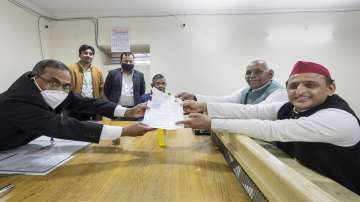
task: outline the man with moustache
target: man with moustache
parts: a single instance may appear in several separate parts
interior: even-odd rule
[[[259,105],[249,105],[213,103],[198,103],[191,101],[184,103],[184,110],[188,112],[205,111],[209,116],[197,113],[190,114],[188,120],[177,122],[188,127],[241,134],[268,141],[277,141],[277,146],[305,166],[336,181],[356,193],[360,195],[360,121],[347,102],[335,93],[336,86],[327,68],[317,63],[300,61],[295,64],[287,82],[287,89],[289,102],[282,102]]]
[[[101,115],[107,117],[129,117],[138,118],[143,116],[147,107],[143,103],[131,108],[125,108],[115,103],[99,99],[83,97],[79,94],[72,92],[71,74],[69,68],[61,62],[56,60],[42,60],[36,64],[31,72],[26,72],[21,76],[4,92],[0,96],[0,151],[14,148],[26,144],[42,135],[57,138],[90,142],[97,143],[101,140],[113,140],[117,139],[121,136],[137,136],[142,135],[153,129],[141,123],[135,123],[131,125],[123,127],[104,125],[99,123],[84,121],[80,121],[72,117],[62,116],[63,110],[78,111]]]
[[[164,93],[165,93],[167,85],[165,76],[161,74],[157,74],[153,76],[151,86],[153,88],[155,88],[160,91]],[[147,102],[147,101],[151,100],[152,96],[152,91],[150,92],[145,94],[141,96],[141,103]]]
[[[77,63],[69,65],[71,71],[73,87],[73,92],[78,93],[85,97],[92,98],[102,98],[103,94],[104,81],[102,72],[100,68],[92,64],[93,59],[95,54],[95,50],[92,46],[84,44],[80,46],[78,52],[80,60]],[[97,120],[96,115],[80,112],[70,111],[66,113],[72,117],[76,118],[80,120]]]
[[[251,104],[267,103],[281,101],[287,101],[287,97],[286,90],[278,83],[272,79],[274,74],[273,70],[269,68],[264,60],[254,60],[247,66],[245,74],[245,79],[250,87],[243,88],[236,91],[228,95],[222,96],[210,96],[197,94],[193,94],[185,92],[180,93],[176,95],[176,96],[185,100],[196,100],[200,102],[207,102],[228,103]]]

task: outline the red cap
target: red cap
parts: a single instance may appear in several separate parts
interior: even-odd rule
[[[299,61],[294,65],[294,66],[289,76],[290,77],[293,75],[297,74],[306,73],[315,73],[320,74],[327,77],[331,78],[329,70],[325,67],[319,64],[311,62]]]

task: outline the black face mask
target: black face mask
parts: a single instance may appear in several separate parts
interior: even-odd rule
[[[134,64],[130,64],[125,63],[121,64],[121,65],[124,71],[130,71],[134,68]]]

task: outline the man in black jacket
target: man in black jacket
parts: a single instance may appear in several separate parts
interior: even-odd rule
[[[104,86],[104,93],[107,99],[111,101],[119,104],[125,107],[131,107],[141,103],[141,97],[145,92],[145,85],[144,74],[134,69],[134,57],[133,53],[129,52],[123,52],[120,57],[121,64],[121,68],[116,69],[109,71]]]
[[[142,117],[146,109],[146,105],[139,105],[128,109],[114,103],[103,100],[86,98],[72,92],[71,75],[69,69],[62,62],[54,60],[43,60],[36,64],[32,71],[24,74],[11,85],[9,89],[0,95],[0,150],[4,150],[23,145],[42,135],[57,138],[67,139],[91,142],[97,143],[101,140],[108,139],[116,139],[122,135],[133,136],[141,135],[153,129],[143,124],[137,123],[126,127],[106,126],[98,123],[81,121],[70,117],[65,117],[60,114],[65,110],[73,110],[91,113],[109,117]]]

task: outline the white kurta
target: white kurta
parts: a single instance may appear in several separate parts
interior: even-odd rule
[[[354,146],[360,139],[360,126],[355,117],[349,113],[343,110],[331,108],[320,110],[312,115],[307,117],[301,117],[298,119],[293,119],[277,120],[277,113],[281,107],[285,102],[256,105],[245,105],[229,103],[207,103],[208,113],[211,119],[211,128],[216,131],[244,134],[251,137],[270,141],[293,142],[293,141],[310,142],[320,142],[329,143],[340,146]]]

